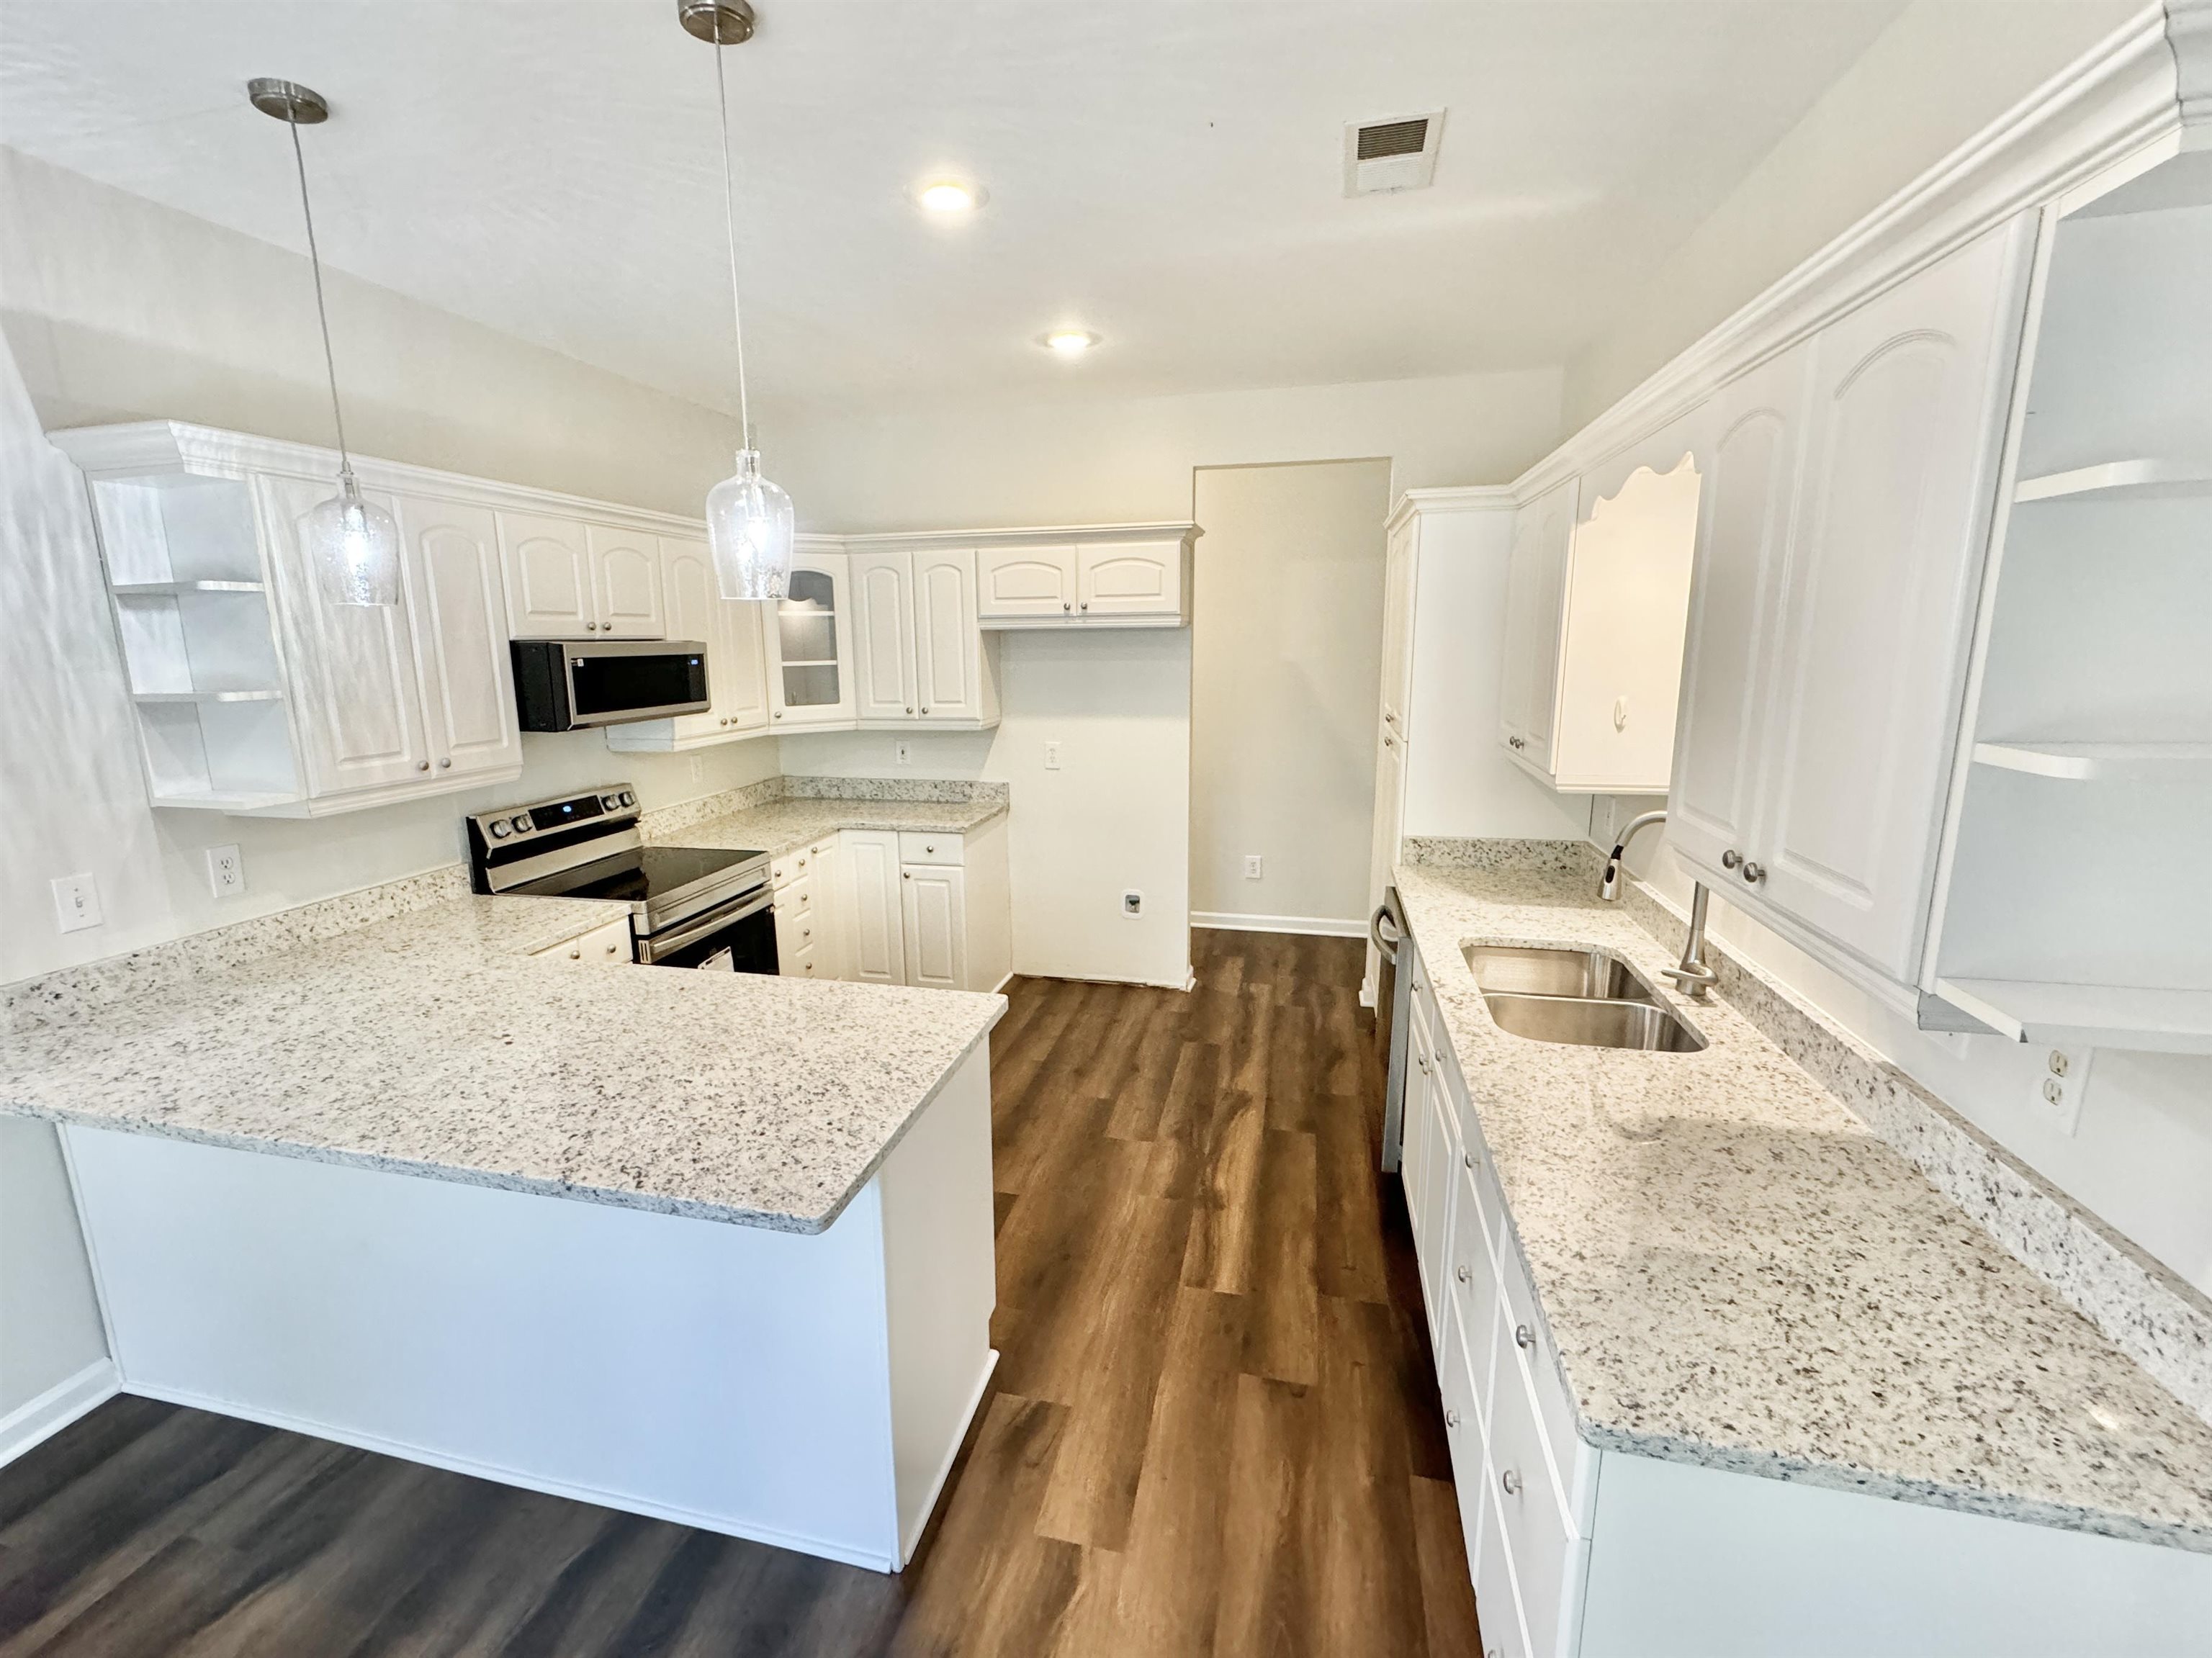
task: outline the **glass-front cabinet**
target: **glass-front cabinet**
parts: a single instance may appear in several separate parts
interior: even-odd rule
[[[775,606],[763,606],[775,668],[770,676],[772,730],[851,721],[854,718],[848,559],[843,552],[809,552],[803,548],[795,559],[787,598]]]

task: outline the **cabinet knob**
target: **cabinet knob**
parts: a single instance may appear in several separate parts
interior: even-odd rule
[[[1455,1269],[1455,1276],[1459,1283],[1466,1284],[1471,1281],[1471,1272],[1467,1264],[1460,1263]]]
[[[1516,1470],[1507,1469],[1499,1476],[1502,1490],[1509,1496],[1517,1496],[1522,1489],[1522,1480]]]
[[[776,709],[774,713],[773,718],[781,719],[784,717],[784,711]]]
[[[1514,1337],[1516,1346],[1523,1351],[1532,1349],[1534,1345],[1534,1332],[1529,1325],[1523,1323],[1515,1326]]]
[[[811,928],[802,928],[802,937],[811,938]]]
[[[612,956],[618,954],[619,946],[610,943],[606,947],[606,954]]]
[[[921,712],[926,717],[930,712],[928,707],[923,706]]]
[[[587,631],[597,631],[599,624],[595,622],[586,622],[585,625]]]
[[[905,708],[905,713],[909,715],[913,714],[915,711],[913,705],[907,705]]]
[[[1384,747],[1389,748],[1395,746],[1394,739],[1389,736],[1386,734],[1383,739]]]
[[[1747,859],[1742,865],[1741,873],[1747,883],[1754,884],[1763,881],[1765,872],[1762,865]]]
[[[933,844],[926,843],[925,847],[925,852],[933,853],[935,848]]]
[[[1455,1408],[1448,1408],[1444,1414],[1446,1427],[1450,1430],[1456,1430],[1460,1424],[1460,1412]]]
[[[1089,607],[1088,601],[1083,601],[1080,606],[1081,610],[1087,611]]]
[[[453,763],[451,756],[441,756],[438,762],[441,768],[450,768]]]
[[[911,872],[902,872],[902,879],[911,880]]]
[[[1471,1152],[1463,1152],[1463,1166],[1471,1170],[1474,1168],[1476,1161]]]
[[[568,957],[572,960],[580,959],[580,949],[571,949],[568,952]]]
[[[1735,848],[1729,848],[1723,853],[1720,860],[1722,865],[1724,869],[1734,871],[1743,862],[1742,855]]]
[[[431,768],[430,762],[426,760],[417,763],[417,772],[428,772]]]

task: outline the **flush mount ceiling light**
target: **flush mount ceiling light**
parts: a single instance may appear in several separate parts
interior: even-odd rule
[[[306,519],[306,550],[327,601],[338,604],[390,606],[398,604],[400,576],[398,531],[390,513],[362,498],[349,464],[299,129],[303,125],[319,125],[329,118],[328,104],[316,91],[298,83],[274,77],[257,77],[247,83],[248,98],[257,110],[287,123],[295,163],[340,461],[339,495],[316,506]]]
[[[794,550],[794,512],[788,494],[763,477],[749,416],[737,264],[733,174],[722,46],[742,44],[754,35],[756,17],[749,0],[678,0],[679,21],[687,33],[714,46],[741,431],[736,472],[708,492],[706,511],[710,550],[720,592],[726,600],[781,600],[787,592]]]
[[[1069,358],[1080,357],[1100,343],[1101,336],[1091,331],[1071,327],[1055,329],[1043,335],[1041,343],[1059,355]]]
[[[940,178],[927,180],[916,187],[914,197],[920,206],[934,216],[955,216],[976,210],[988,197],[980,185],[958,179]]]

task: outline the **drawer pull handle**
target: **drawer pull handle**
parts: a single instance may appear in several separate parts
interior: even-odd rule
[[[1466,1284],[1471,1281],[1471,1272],[1467,1264],[1462,1263],[1456,1266],[1455,1276],[1460,1283]]]
[[[1523,1486],[1516,1470],[1508,1469],[1500,1475],[1501,1488],[1509,1496],[1518,1496]]]
[[[1445,1412],[1445,1424],[1449,1430],[1456,1430],[1460,1424],[1460,1412],[1455,1409],[1448,1409]]]
[[[1525,1351],[1533,1349],[1535,1337],[1530,1326],[1523,1323],[1515,1326],[1514,1338],[1516,1346]]]

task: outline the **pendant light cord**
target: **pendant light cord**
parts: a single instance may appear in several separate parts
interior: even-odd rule
[[[733,173],[722,44],[718,38],[714,43],[724,180],[726,219],[733,325],[735,333],[743,448],[752,449],[747,394],[736,246]]]
[[[341,458],[341,478],[352,478],[345,436],[319,261],[296,118],[288,113],[287,123],[294,150],[315,293],[319,321],[325,358],[337,445]]]

